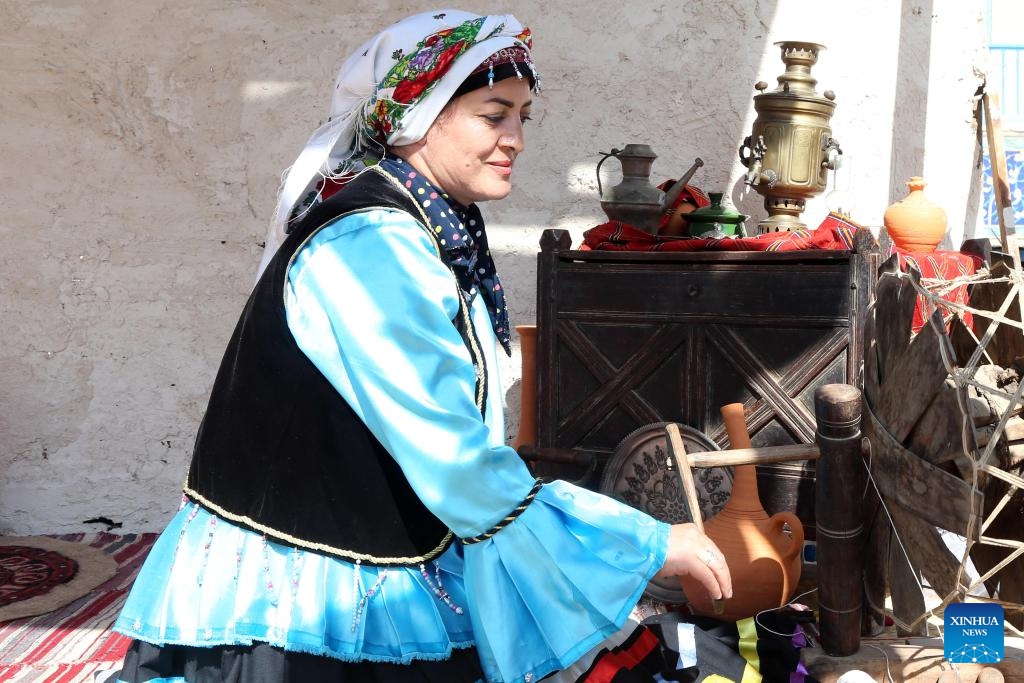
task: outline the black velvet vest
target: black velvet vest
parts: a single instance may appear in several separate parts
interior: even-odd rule
[[[440,554],[452,540],[452,534],[418,499],[395,461],[294,341],[285,318],[284,296],[288,267],[299,248],[326,223],[341,215],[377,207],[399,209],[426,223],[414,199],[381,173],[369,169],[315,209],[288,236],[252,292],[226,350],[197,439],[185,489],[187,495],[216,514],[284,544],[377,565],[417,564]],[[455,324],[464,337],[477,369],[479,408],[484,411],[486,372],[464,300]],[[438,246],[438,257],[447,262],[443,250]]]

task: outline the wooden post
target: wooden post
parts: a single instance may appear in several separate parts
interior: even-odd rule
[[[1016,232],[1002,128],[999,95],[986,83],[982,101],[984,112],[990,163],[992,172],[996,203],[998,208],[998,219],[1003,250],[1010,255],[1015,269],[1020,272],[1021,263],[1016,236]]]
[[[540,251],[537,255],[538,285],[536,293],[537,301],[537,318],[536,359],[535,363],[536,377],[535,383],[537,414],[534,445],[541,447],[556,446],[556,433],[558,425],[553,420],[547,419],[555,402],[557,388],[554,384],[556,361],[555,355],[557,343],[557,324],[552,305],[557,289],[557,264],[562,252],[571,248],[571,236],[567,230],[555,229],[544,229],[540,239]],[[536,463],[533,470],[534,474],[546,478],[571,479],[579,474],[577,468],[541,461]]]
[[[1004,252],[1009,255],[1013,270],[1019,274],[1023,270],[1016,232],[1015,217],[1009,179],[1001,117],[1000,99],[998,93],[986,81],[981,101],[984,113],[987,142],[1000,230],[1001,244]],[[1018,293],[1019,314],[1024,315],[1024,289],[1020,289]]]
[[[816,389],[814,399],[817,428],[816,437],[820,451],[815,492],[817,531],[817,563],[819,618],[822,649],[831,656],[848,656],[857,652],[860,644],[863,585],[862,518],[861,504],[864,482],[864,473],[861,452],[861,392],[854,386],[842,384],[828,384]]]

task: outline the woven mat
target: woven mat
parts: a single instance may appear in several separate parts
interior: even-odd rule
[[[0,596],[4,605],[0,607],[0,622],[48,613],[84,596],[115,574],[117,565],[113,558],[99,549],[46,536],[0,537]]]
[[[95,559],[97,552],[113,563],[114,572],[81,596],[42,614],[0,622],[0,681],[42,683],[91,683],[96,673],[118,667],[130,643],[129,639],[110,630],[120,610],[137,573],[156,538],[156,533],[119,535],[99,533],[66,535],[50,539],[59,542],[60,552],[73,553],[67,545],[75,546],[76,556]],[[3,537],[2,542],[7,543],[11,540]],[[88,567],[89,561],[79,563]]]

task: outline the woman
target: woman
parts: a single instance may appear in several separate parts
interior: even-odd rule
[[[476,202],[507,197],[539,76],[530,56],[530,33],[511,16],[483,16],[448,10],[416,15],[391,26],[356,51],[339,73],[330,122],[315,133],[285,179],[263,270],[226,351],[196,443],[181,509],[156,543],[115,626],[134,638],[120,681],[532,681],[567,665],[621,625],[652,575],[694,574],[715,598],[732,593],[728,570],[715,544],[689,525],[669,526],[609,499],[559,481],[540,485],[505,442],[495,341],[509,351],[508,316]]]

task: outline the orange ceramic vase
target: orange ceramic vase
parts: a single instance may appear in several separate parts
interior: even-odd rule
[[[517,449],[523,445],[534,445],[536,441],[536,417],[537,405],[536,382],[536,359],[537,329],[536,325],[519,325],[515,327],[520,339],[521,367],[520,421],[517,433],[512,443],[512,447]]]
[[[928,199],[923,192],[926,183],[922,177],[913,177],[906,183],[909,193],[907,197],[890,205],[884,213],[883,220],[888,234],[894,245],[903,250],[915,252],[933,252],[945,236],[947,228],[947,218],[945,210]]]
[[[716,613],[712,602],[705,589],[691,577],[681,577],[680,582],[694,613],[723,620],[736,621],[753,616],[764,610],[781,607],[793,596],[801,573],[801,553],[804,536],[802,524],[793,513],[781,512],[769,517],[759,501],[755,465],[734,466],[734,477],[730,499],[719,513],[704,522],[705,533],[714,540],[725,556],[732,577],[733,597],[724,601],[724,612]],[[742,403],[724,405],[721,410],[732,448],[751,448],[746,427]],[[784,525],[789,525],[790,533],[785,532]]]

